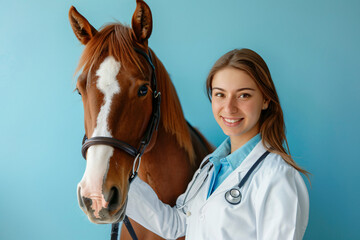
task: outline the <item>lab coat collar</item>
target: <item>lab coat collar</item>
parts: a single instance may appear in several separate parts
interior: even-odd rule
[[[254,164],[267,150],[263,144],[262,141],[259,141],[252,151],[249,154],[237,168],[227,177],[211,195],[207,198],[207,194],[202,194],[204,195],[204,199],[202,200],[206,203],[205,204],[209,201],[208,200],[221,193],[221,194],[226,190],[234,186],[234,183],[237,183],[240,174],[245,174]],[[204,191],[209,191],[210,184],[210,180],[208,180],[206,186]],[[209,173],[210,176],[212,176],[214,168],[213,167]]]
[[[259,132],[257,135],[252,138],[242,146],[234,151],[233,153],[230,153],[231,149],[231,145],[229,137],[225,139],[221,145],[212,153],[210,158],[209,159],[213,164],[215,167],[215,169],[219,170],[220,166],[220,165],[225,164],[221,161],[227,162],[230,166],[233,171],[236,169],[249,154],[254,148],[259,141],[261,141],[261,136]]]
[[[212,154],[211,153],[210,159],[214,159],[215,160],[211,162],[221,161],[219,160],[223,158],[224,158],[229,155],[229,154],[231,150],[231,146],[230,139],[228,136],[215,150]]]
[[[255,147],[257,143],[261,141],[261,136],[259,132],[257,135],[252,138],[242,146],[236,150],[232,153],[227,156],[226,159],[230,165],[232,169],[233,170],[234,170],[239,166],[240,166],[243,161]]]
[[[246,171],[251,168],[251,167],[261,156],[263,154],[267,151],[266,147],[263,144],[260,140],[254,148],[243,161],[238,168],[235,169],[234,172],[241,172]]]

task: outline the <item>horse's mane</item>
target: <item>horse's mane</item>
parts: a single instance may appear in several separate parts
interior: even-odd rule
[[[159,91],[161,91],[161,120],[164,127],[166,131],[170,133],[175,135],[179,145],[187,151],[189,158],[191,164],[195,165],[195,153],[193,147],[189,130],[182,109],[179,99],[174,86],[171,81],[170,77],[165,68],[161,62],[151,50],[156,70],[156,76],[158,81]]]
[[[94,64],[96,60],[100,58],[102,53],[106,52],[122,63],[127,62],[129,63],[121,66],[126,69],[126,65],[134,65],[142,72],[142,64],[138,56],[133,47],[133,36],[130,28],[119,23],[105,25],[87,44],[80,59],[76,72],[83,69],[83,72],[90,72],[91,68]],[[192,144],[190,133],[175,89],[165,68],[161,62],[152,51],[153,62],[156,70],[156,74],[158,89],[161,93],[161,117],[160,124],[162,124],[166,132],[175,135],[179,145],[184,148],[188,155],[191,164],[195,165],[195,153]]]

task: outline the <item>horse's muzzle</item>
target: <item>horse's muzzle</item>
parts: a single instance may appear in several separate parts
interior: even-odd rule
[[[104,224],[115,223],[123,220],[125,216],[125,210],[127,203],[127,199],[121,207],[121,199],[120,192],[117,187],[112,187],[106,197],[96,195],[82,196],[81,192],[81,188],[79,185],[78,190],[78,199],[80,207],[88,217],[91,222],[98,224]]]

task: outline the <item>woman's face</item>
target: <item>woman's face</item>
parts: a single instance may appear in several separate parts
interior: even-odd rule
[[[212,108],[214,116],[217,122],[222,129],[224,133],[230,137],[232,143],[233,141],[244,144],[258,133],[259,133],[259,119],[262,110],[267,108],[269,101],[265,100],[262,93],[252,78],[244,71],[236,69],[231,67],[227,67],[217,72],[214,76],[212,82]]]

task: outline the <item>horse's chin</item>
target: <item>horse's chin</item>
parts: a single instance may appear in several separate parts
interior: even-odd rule
[[[125,212],[121,213],[120,212],[116,214],[117,215],[107,219],[100,219],[88,216],[89,220],[93,223],[98,224],[112,224],[120,222],[124,219],[125,215]]]
[[[95,217],[93,212],[87,214],[88,217],[91,222],[97,224],[112,224],[120,222],[125,218],[125,212],[127,204],[127,198],[125,202],[123,205],[120,209],[115,212],[109,212],[109,210],[108,209],[104,209],[100,210],[100,218],[96,217]]]

